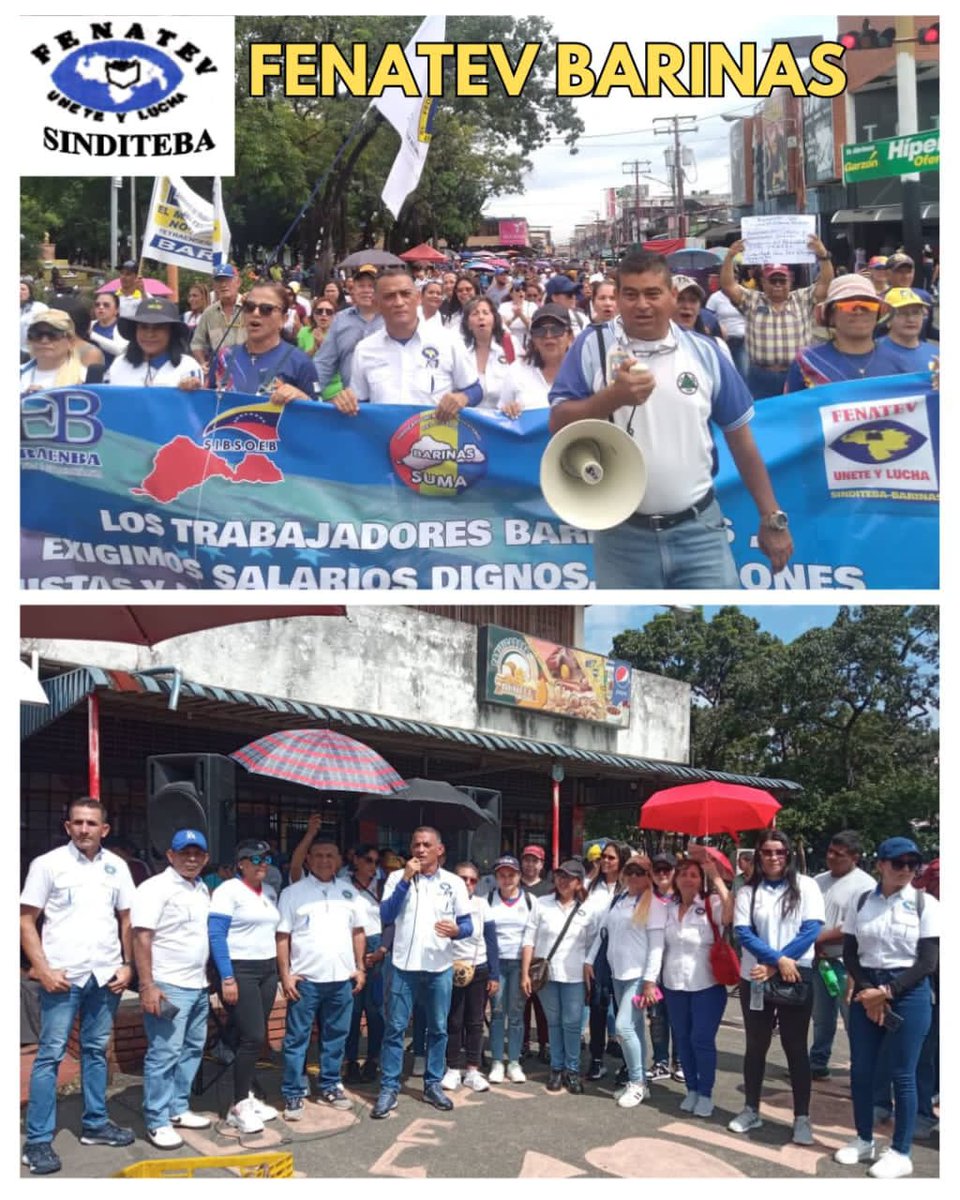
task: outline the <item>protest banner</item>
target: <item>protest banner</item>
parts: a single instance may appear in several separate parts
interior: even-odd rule
[[[372,404],[350,419],[326,405],[298,401],[285,409],[259,397],[161,389],[81,387],[27,395],[22,398],[22,585],[27,588],[200,588],[516,590],[583,590],[594,586],[590,535],[556,519],[541,497],[537,468],[548,438],[546,412],[533,410],[514,422],[494,412],[473,409],[452,423],[439,423],[428,410]],[[753,428],[780,502],[789,513],[797,552],[785,571],[774,578],[756,546],[757,513],[722,445],[717,488],[744,588],[924,588],[937,586],[939,400],[923,374],[837,384],[767,400],[758,409]]]
[[[813,215],[799,214],[781,214],[768,216],[750,216],[741,218],[741,234],[745,241],[742,261],[746,264],[787,263],[813,263],[817,258],[807,245],[809,237],[816,234],[816,219]]]

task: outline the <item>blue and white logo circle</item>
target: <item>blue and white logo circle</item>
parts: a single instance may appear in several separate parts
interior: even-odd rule
[[[184,73],[172,58],[153,47],[132,40],[112,40],[92,43],[79,47],[59,63],[51,76],[52,82],[64,96],[88,108],[107,113],[123,114],[160,103],[180,87]]]

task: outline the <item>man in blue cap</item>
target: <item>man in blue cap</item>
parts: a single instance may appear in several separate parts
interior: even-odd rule
[[[235,267],[228,263],[223,263],[214,270],[213,286],[217,298],[201,315],[195,328],[191,342],[190,352],[205,368],[215,352],[221,348],[244,344],[246,340],[246,327],[238,311],[240,278]]]
[[[159,1149],[176,1149],[184,1144],[176,1128],[208,1128],[211,1120],[189,1110],[189,1095],[205,1044],[209,1011],[206,966],[209,953],[208,926],[210,895],[201,875],[209,859],[205,834],[195,829],[179,829],[173,834],[167,856],[169,867],[137,888],[131,910],[135,960],[140,982],[141,1007],[147,1043],[143,1076],[143,1110],[148,1139]]]

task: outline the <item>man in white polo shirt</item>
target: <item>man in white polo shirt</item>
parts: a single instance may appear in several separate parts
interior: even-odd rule
[[[31,1077],[22,1161],[35,1175],[58,1172],[62,1165],[52,1145],[56,1127],[56,1079],[74,1021],[79,1012],[83,1095],[82,1145],[131,1145],[134,1133],[109,1121],[106,1105],[107,1072],[106,1051],[121,994],[132,978],[130,910],[135,888],[124,860],[100,846],[110,829],[101,801],[88,797],[70,803],[65,826],[70,842],[32,860],[20,900],[21,944],[40,987],[41,1033]],[[44,919],[42,941],[36,925],[42,914]]]
[[[618,317],[581,334],[568,353],[550,391],[550,431],[587,418],[610,419],[632,436],[644,453],[648,485],[636,512],[620,525],[594,534],[594,557],[597,585],[604,588],[739,587],[739,580],[713,484],[716,462],[711,423],[718,427],[760,515],[758,547],[770,560],[774,575],[785,567],[793,548],[785,513],[779,508],[765,467],[749,427],[754,405],[742,379],[710,339],[683,329],[671,320],[676,306],[669,267],[664,257],[642,251],[628,255],[617,267]]]
[[[381,1058],[381,1090],[370,1116],[375,1119],[385,1118],[397,1105],[403,1054],[403,1039],[414,1003],[422,1004],[426,1014],[426,1066],[424,1074],[424,1101],[445,1112],[454,1106],[439,1086],[446,1071],[447,1026],[452,990],[453,940],[472,936],[473,925],[466,886],[457,875],[440,868],[439,862],[445,850],[436,829],[424,826],[412,832],[411,857],[402,871],[393,871],[385,883],[380,915],[384,926],[395,924],[387,1023]]]
[[[162,873],[147,880],[136,890],[131,912],[135,959],[140,981],[141,1008],[147,1043],[143,1076],[143,1109],[148,1138],[159,1149],[176,1149],[184,1144],[175,1128],[207,1128],[211,1120],[189,1110],[189,1096],[206,1040],[209,1009],[206,968],[209,953],[208,924],[210,893],[200,877],[209,857],[204,833],[193,829],[176,830],[166,855],[169,865]]]
[[[281,1087],[285,1103],[284,1120],[294,1121],[302,1119],[305,1091],[305,1060],[314,1023],[319,1019],[321,1052],[320,1071],[320,1098],[338,1110],[348,1110],[352,1105],[341,1084],[341,1071],[353,1007],[353,995],[365,986],[365,938],[362,913],[352,881],[335,878],[342,861],[337,845],[322,835],[311,844],[306,860],[310,873],[283,891],[279,899],[280,921],[277,931],[277,956],[281,985],[288,1002],[283,1050],[284,1066]]]
[[[385,269],[376,282],[376,297],[385,327],[358,343],[354,351],[350,387],[333,399],[340,412],[356,416],[361,403],[413,405],[434,408],[439,419],[447,421],[464,407],[477,405],[482,397],[482,390],[461,338],[432,324],[426,328],[418,310],[418,293],[406,268]]]

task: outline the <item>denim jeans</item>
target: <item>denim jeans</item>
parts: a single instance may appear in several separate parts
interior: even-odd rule
[[[727,1002],[726,988],[720,984],[694,991],[663,989],[674,1036],[675,1046],[683,1071],[687,1089],[707,1098],[711,1097],[715,1081],[717,1060],[716,1037]]]
[[[147,1045],[143,1068],[143,1115],[147,1130],[154,1130],[170,1124],[171,1118],[189,1110],[190,1090],[200,1063],[207,1033],[209,1006],[207,989],[183,988],[157,980],[158,988],[179,1011],[173,1018],[167,1019],[143,1013],[143,1022]]]
[[[891,1144],[894,1150],[909,1155],[912,1143],[918,1106],[917,1089],[917,1067],[922,1047],[930,1027],[932,1017],[931,988],[927,978],[893,1001],[892,1010],[904,1019],[902,1026],[894,1032],[888,1032],[868,1018],[861,1004],[851,1003],[849,1031],[852,1058],[851,1083],[855,1123],[858,1136],[864,1140],[872,1140],[875,1078],[881,1055],[885,1055],[893,1085],[895,1125]]]
[[[507,1055],[508,1061],[519,1061],[523,1038],[523,1015],[525,998],[520,988],[520,959],[500,959],[500,986],[493,999],[490,1030],[490,1049],[492,1062],[502,1061],[504,1053],[505,1029],[506,1025]]]
[[[818,969],[814,970],[812,979],[813,993],[813,1013],[812,1017],[813,1037],[810,1052],[811,1070],[826,1069],[829,1062],[836,1030],[838,1011],[842,1017],[845,1029],[849,1030],[849,1005],[843,1001],[847,982],[847,971],[840,959],[830,959],[836,972],[840,988],[839,994],[835,997],[830,996]]]
[[[740,581],[730,548],[723,516],[718,502],[713,501],[703,512],[667,530],[659,531],[641,528],[629,520],[611,529],[594,533],[594,558],[597,588],[740,588]]]
[[[582,1014],[584,1003],[584,984],[580,982],[566,983],[550,980],[544,986],[539,993],[548,1022],[551,1066],[551,1070],[557,1071],[564,1070],[576,1074],[580,1073],[580,1037]]]
[[[285,1100],[307,1095],[304,1081],[305,1062],[314,1023],[320,1021],[320,1090],[327,1091],[340,1085],[342,1061],[353,1009],[352,981],[318,982],[302,979],[297,984],[300,1000],[288,1001],[283,1049],[284,1063],[281,1090]]]
[[[82,987],[74,985],[66,992],[51,993],[40,989],[41,1028],[39,1045],[31,1076],[26,1121],[26,1143],[31,1144],[52,1142],[56,1129],[57,1072],[66,1052],[68,1039],[78,1012],[80,1017],[81,1070],[83,1101],[83,1127],[90,1130],[102,1127],[108,1119],[106,1104],[107,1074],[106,1053],[120,996],[97,984],[92,974]]]
[[[744,337],[732,337],[728,335],[727,340],[727,344],[735,366],[741,377],[746,378],[746,374],[748,363]]]
[[[936,1119],[933,1110],[933,1099],[940,1091],[939,1063],[940,1003],[940,995],[938,994],[933,1005],[930,1028],[922,1047],[917,1072],[918,1114],[932,1120]]]
[[[424,1077],[424,1087],[439,1084],[446,1070],[447,1023],[451,1001],[453,972],[451,967],[439,972],[405,971],[394,965],[392,975],[387,1021],[381,1056],[381,1089],[399,1091],[403,1057],[403,1041],[414,1002],[423,1004],[426,1018],[426,1067]]]
[[[616,1008],[616,1033],[619,1037],[629,1081],[633,1083],[644,1083],[646,1068],[645,1058],[644,1009],[633,1004],[633,998],[642,991],[643,979],[639,978],[630,980],[612,979],[613,992]]]
[[[361,1017],[365,1010],[367,1018],[367,1042],[366,1059],[379,1060],[384,1028],[382,964],[378,964],[367,974],[364,988],[354,997],[351,1021],[346,1044],[346,1060],[353,1062],[358,1058]],[[367,936],[366,953],[374,953],[380,947],[381,935],[375,934]]]
[[[745,380],[754,400],[759,400],[776,396],[783,394],[783,390],[787,379],[787,368],[782,371],[759,367],[750,363],[747,369]]]

